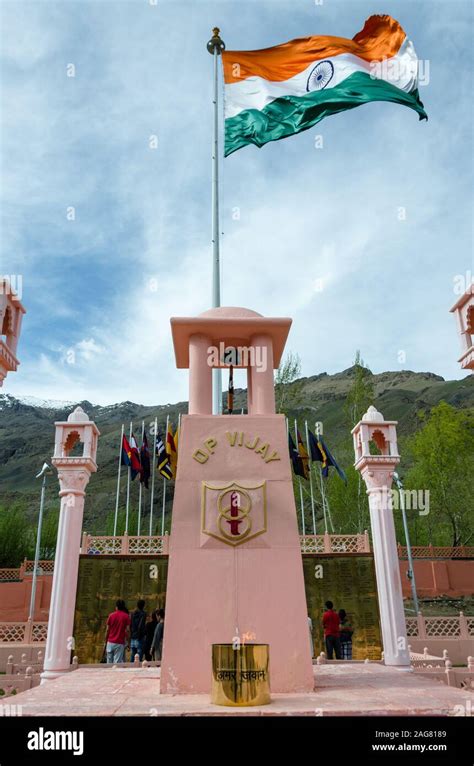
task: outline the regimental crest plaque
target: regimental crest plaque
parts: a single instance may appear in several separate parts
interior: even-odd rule
[[[229,545],[234,546],[240,545],[266,532],[267,528],[266,482],[262,481],[259,485],[241,485],[236,482],[225,484],[202,482],[202,518],[201,529],[202,533]]]

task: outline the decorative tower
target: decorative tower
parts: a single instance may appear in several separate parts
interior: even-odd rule
[[[20,363],[16,355],[18,343],[20,336],[23,315],[26,311],[15,292],[10,285],[10,281],[6,278],[0,278],[0,388],[8,372],[15,371]]]
[[[312,691],[314,687],[301,552],[284,415],[275,414],[273,370],[278,366],[292,321],[286,318],[267,318],[243,308],[215,308],[193,318],[171,318],[177,368],[189,368],[189,413],[181,419],[180,444],[170,540],[165,632],[161,676],[161,693],[205,693],[211,690],[211,646],[216,643],[253,642],[269,644],[271,691],[276,692]],[[212,369],[227,366],[225,350],[231,351],[234,367],[246,369],[248,384],[248,415],[212,415]]]
[[[474,346],[473,342],[474,330],[474,281],[463,295],[457,301],[450,311],[456,315],[458,330],[461,340],[462,354],[458,361],[463,369],[467,369],[474,370]]]
[[[400,460],[397,444],[396,421],[385,421],[382,414],[371,405],[368,410],[352,431],[354,441],[355,467],[360,473],[366,484],[370,511],[373,545],[385,664],[395,666],[410,666],[410,661],[407,640],[401,583],[392,507],[392,497],[391,488],[394,471]],[[375,445],[374,454],[371,453],[371,444]]]
[[[74,648],[73,627],[85,492],[91,474],[97,470],[96,460],[97,444],[99,432],[94,422],[90,421],[87,414],[78,406],[69,416],[67,422],[56,422],[55,452],[51,462],[57,468],[60,488],[61,505],[48,627],[42,682],[56,678],[71,669],[71,653]],[[79,443],[83,445],[82,455],[70,454]]]

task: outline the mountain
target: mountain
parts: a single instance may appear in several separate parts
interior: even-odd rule
[[[54,442],[54,422],[65,420],[75,405],[80,404],[101,431],[98,452],[98,473],[92,476],[87,490],[84,529],[105,534],[105,518],[114,510],[121,425],[125,424],[126,431],[133,420],[135,437],[140,441],[141,421],[145,421],[147,429],[157,417],[159,429],[164,433],[167,415],[176,428],[179,414],[187,412],[187,403],[146,406],[128,401],[106,406],[98,406],[86,401],[76,403],[38,400],[34,397],[18,399],[8,394],[0,394],[0,504],[8,506],[17,503],[24,505],[32,519],[37,517],[40,486],[35,476],[45,460],[50,460]],[[400,442],[418,428],[417,413],[421,410],[428,411],[442,399],[457,408],[474,408],[474,375],[460,380],[446,381],[436,374],[399,371],[371,375],[375,394],[374,404],[387,419],[399,421],[398,432]],[[326,442],[336,451],[343,441],[347,445],[348,428],[345,423],[344,403],[356,372],[353,367],[332,376],[325,373],[301,379],[289,386],[298,393],[293,398],[288,414],[290,419],[307,420],[311,428],[317,420],[323,422]],[[56,479],[49,479],[46,508],[58,508]],[[157,475],[155,485],[155,519],[161,512],[163,481]],[[246,390],[236,389],[234,397],[234,410],[237,414],[245,407]],[[131,507],[136,510],[138,503],[138,479],[131,487]],[[120,509],[125,508],[126,476],[122,471]],[[168,491],[166,507],[170,510],[172,493]],[[346,460],[353,460],[344,447]]]

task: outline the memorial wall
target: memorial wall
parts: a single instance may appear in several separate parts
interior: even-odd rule
[[[146,603],[145,608],[149,615],[154,609],[164,607],[165,603],[168,558],[163,556],[158,557],[116,556],[89,555],[80,557],[74,625],[74,638],[75,642],[73,653],[78,656],[80,663],[97,663],[101,661],[104,645],[107,617],[115,608],[115,603],[120,597],[124,600],[130,612],[135,609],[137,600],[143,598]]]
[[[329,600],[333,602],[335,611],[345,610],[354,629],[353,638],[353,660],[380,660],[382,651],[378,603],[374,564],[372,554],[324,555],[303,555],[303,565],[308,613],[313,623],[314,656],[318,656],[321,651],[325,651],[322,624],[322,616],[325,609],[324,603]]]
[[[131,612],[136,606],[136,601],[141,598],[145,599],[147,613],[157,608],[165,606],[168,557],[145,557],[88,555],[80,557],[74,628],[75,647],[73,651],[79,658],[80,663],[100,663],[104,645],[105,629],[108,614],[115,609],[115,603],[118,598],[124,599]],[[371,555],[308,555],[303,555],[303,565],[308,613],[313,623],[314,657],[324,650],[323,633],[321,622],[325,601],[332,600],[336,609],[344,608],[348,614],[354,628],[353,641],[353,659],[366,659],[377,660],[381,658],[381,641],[378,604],[373,559]],[[282,601],[282,614],[284,620],[284,601]]]

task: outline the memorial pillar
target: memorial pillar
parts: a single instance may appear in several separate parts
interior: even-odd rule
[[[97,470],[96,459],[98,429],[81,408],[77,407],[69,416],[67,422],[56,422],[55,450],[52,462],[58,471],[61,503],[46,647],[45,653],[44,670],[41,676],[41,684],[54,679],[70,670],[72,652],[74,648],[73,628],[85,493],[91,474]],[[83,455],[70,455],[77,442],[83,443]]]
[[[0,278],[0,388],[8,372],[15,371],[20,363],[16,356],[18,343],[21,331],[22,318],[25,310],[14,290],[12,288],[8,279],[4,278]]]
[[[355,457],[355,467],[360,473],[366,484],[370,511],[373,550],[375,565],[384,656],[384,663],[391,666],[410,667],[410,658],[408,648],[401,582],[392,506],[392,494],[391,489],[393,473],[400,460],[398,453],[395,421],[385,421],[382,415],[372,405],[353,430]]]
[[[189,339],[189,406],[188,411],[190,415],[198,414],[203,415],[212,414],[212,367],[209,361],[209,357],[210,339],[204,335],[199,333],[192,335]]]
[[[256,415],[266,415],[275,414],[275,401],[273,367],[273,346],[271,338],[267,335],[254,335],[251,340],[251,353],[253,352],[252,364],[249,371],[251,383],[251,395],[252,407],[251,414]]]

